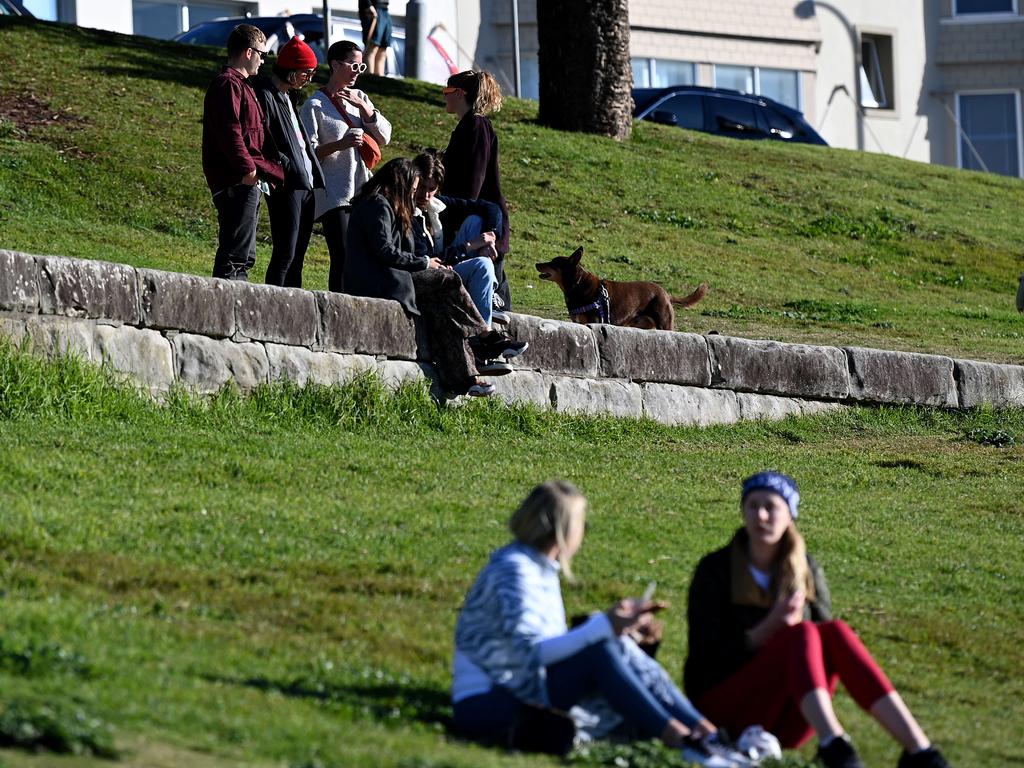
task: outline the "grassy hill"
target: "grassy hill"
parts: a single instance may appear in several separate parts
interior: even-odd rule
[[[581,583],[565,590],[569,612],[599,609],[657,579],[659,595],[672,602],[661,659],[676,676],[686,655],[685,593],[697,558],[726,540],[736,525],[739,478],[770,465],[795,474],[803,488],[801,527],[828,573],[837,613],[856,627],[930,732],[958,767],[995,768],[1024,764],[1024,742],[1014,725],[1024,720],[1024,575],[1020,489],[1024,411],[955,414],[913,409],[853,409],[824,418],[677,430],[642,422],[560,416],[486,402],[439,409],[420,387],[390,395],[369,379],[342,389],[265,387],[246,399],[227,391],[207,403],[177,393],[160,406],[76,361],[41,362],[0,344],[0,764],[9,768],[98,768],[112,745],[124,767],[553,768],[562,762],[469,746],[445,735],[452,629],[461,598],[491,549],[505,542],[507,515],[535,482],[558,475],[575,481],[591,500],[590,532],[574,567]],[[656,277],[676,291],[707,278],[716,292],[680,326],[778,338],[920,349],[1015,360],[1020,319],[1010,307],[1021,256],[1021,182],[830,150],[746,144],[643,125],[627,145],[537,128],[531,105],[511,101],[498,117],[508,194],[515,207],[514,290],[524,309],[561,317],[561,300],[551,285],[536,285],[528,265],[584,243],[597,270],[613,277]],[[0,124],[0,247],[110,259],[206,274],[213,254],[214,218],[198,165],[200,99],[218,56],[171,44],[0,18],[0,113],[13,118]],[[365,86],[396,124],[395,153],[444,142],[451,127],[432,86],[368,80]],[[842,693],[837,707],[870,765],[894,765],[898,751]],[[664,750],[639,747],[579,754],[573,764],[666,768],[680,763]],[[320,240],[307,282],[324,285],[326,252]],[[788,764],[805,766],[806,749]]]
[[[517,308],[544,316],[565,317],[561,295],[553,285],[536,281],[533,263],[586,246],[585,264],[604,277],[656,280],[678,294],[707,279],[713,291],[703,304],[679,318],[679,328],[782,340],[868,345],[1020,363],[1024,322],[1012,306],[1019,273],[1024,269],[1024,181],[840,150],[730,140],[648,124],[638,125],[630,142],[554,132],[536,125],[536,104],[510,99],[494,120],[502,146],[503,184],[513,211],[513,251],[508,267]],[[208,275],[215,246],[215,216],[198,162],[203,93],[222,56],[215,50],[5,18],[0,20],[0,55],[5,73],[0,90],[0,247],[126,262]],[[396,127],[385,156],[410,155],[422,146],[445,146],[455,119],[443,113],[438,86],[364,77],[360,82]],[[327,255],[322,238],[316,236],[306,271],[306,286],[325,288]],[[261,279],[270,254],[266,215],[254,279]]]

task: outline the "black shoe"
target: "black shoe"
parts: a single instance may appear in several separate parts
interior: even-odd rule
[[[926,749],[911,754],[905,751],[902,753],[898,763],[897,768],[951,768],[938,749],[933,746],[931,746]]]
[[[504,332],[493,330],[469,339],[470,346],[478,358],[487,359],[503,356],[507,359],[519,356],[529,347],[528,342],[517,341]]]
[[[826,768],[864,768],[864,765],[860,759],[853,745],[845,734],[830,741],[826,747],[819,747],[815,758]]]
[[[512,368],[508,363],[497,360],[487,360],[476,358],[476,368],[479,374],[491,376],[500,376],[512,373]]]

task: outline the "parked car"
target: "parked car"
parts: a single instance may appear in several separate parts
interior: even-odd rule
[[[326,51],[323,45],[324,32],[323,17],[317,14],[297,14],[289,16],[223,18],[200,23],[173,38],[177,42],[225,48],[231,31],[240,23],[248,23],[260,28],[267,37],[268,49],[275,52],[291,38],[299,34],[314,51],[320,64],[326,63]],[[388,51],[385,74],[392,76],[404,74],[405,29],[393,28],[392,44]],[[362,47],[362,35],[359,20],[343,17],[332,17],[331,42],[348,39]]]
[[[768,139],[822,145],[827,143],[806,121],[801,112],[767,97],[741,93],[734,90],[696,86],[671,86],[659,89],[639,88],[633,90],[634,118],[726,136],[749,139]]]
[[[21,0],[0,0],[0,15],[19,16],[34,18],[33,14],[25,8]]]

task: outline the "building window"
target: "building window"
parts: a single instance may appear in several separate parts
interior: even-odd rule
[[[1013,14],[1017,12],[1017,0],[954,0],[954,15],[991,14]]]
[[[893,37],[886,35],[862,34],[861,39],[860,85],[861,89],[861,106],[879,109],[894,109],[893,94],[894,78]]]
[[[218,18],[244,16],[257,11],[254,3],[234,3],[188,2],[160,0],[133,0],[133,34],[163,39],[168,39],[200,23]]]
[[[795,109],[801,109],[800,79],[799,72],[795,70],[789,70],[727,65],[714,65],[715,87],[731,89],[744,93],[751,93],[765,96]]]
[[[693,85],[695,81],[695,66],[692,62],[661,59],[633,58],[632,64],[634,87],[665,87],[679,85]]]
[[[957,98],[957,115],[961,132],[959,142],[959,166],[964,169],[981,170],[1012,176],[1021,176],[1020,158],[1021,144],[1019,93],[1014,92],[1007,93],[959,94]]]
[[[58,21],[58,8],[57,0],[23,0],[22,4],[26,10],[30,12],[35,18],[50,21]]]

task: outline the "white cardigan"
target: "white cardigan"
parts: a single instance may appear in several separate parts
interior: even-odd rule
[[[328,211],[346,204],[372,175],[360,157],[357,147],[335,152],[321,160],[326,189],[315,189],[315,217],[318,218]],[[331,99],[318,89],[306,100],[301,109],[300,118],[314,150],[320,145],[340,140],[349,129],[350,123],[343,119]],[[361,118],[359,108],[344,102],[346,112],[355,127],[361,127],[383,147],[391,141],[392,125],[373,105],[362,91],[353,91],[366,100],[374,110],[375,122],[364,122]]]

